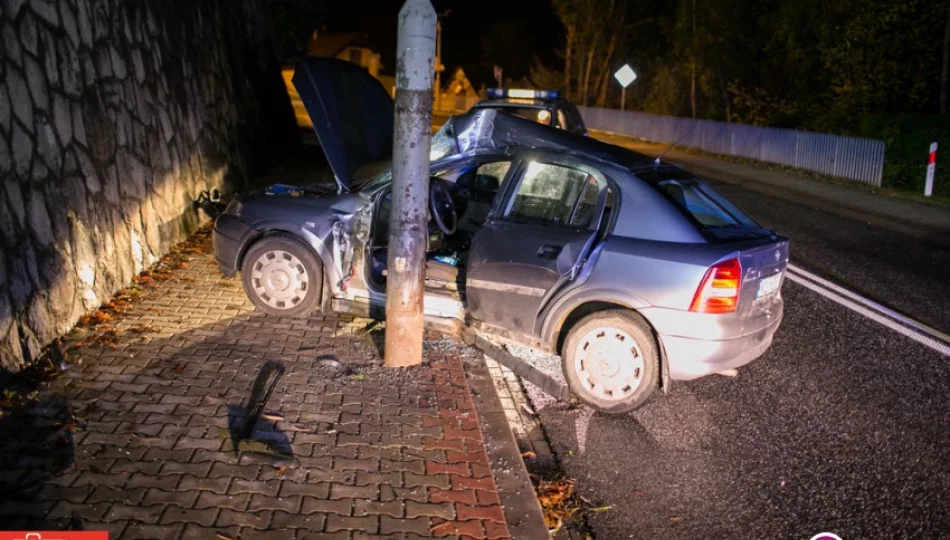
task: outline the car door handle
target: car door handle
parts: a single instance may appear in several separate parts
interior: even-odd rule
[[[560,253],[562,249],[562,246],[548,245],[542,245],[537,252],[537,256],[541,258],[553,259],[557,257]]]

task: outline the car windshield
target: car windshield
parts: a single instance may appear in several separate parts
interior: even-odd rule
[[[356,187],[355,191],[364,191],[371,192],[391,182],[392,178],[392,168],[387,168],[374,176],[366,182]]]
[[[457,145],[452,122],[446,122],[431,139],[430,146],[430,164],[437,161],[457,154],[459,150]],[[354,182],[355,191],[375,191],[392,181],[391,161],[374,164],[374,169],[364,167],[360,172],[367,170],[372,173],[364,176],[364,180]]]
[[[505,107],[497,107],[507,113],[545,125],[551,125],[553,115],[549,109],[534,107],[503,106]]]

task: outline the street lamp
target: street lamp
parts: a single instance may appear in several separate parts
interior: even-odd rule
[[[635,71],[627,64],[625,64],[613,75],[622,87],[621,100],[621,110],[624,110],[625,106],[625,90],[637,77]]]

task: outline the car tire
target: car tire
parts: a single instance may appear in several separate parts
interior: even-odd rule
[[[267,237],[253,244],[245,254],[242,264],[242,282],[247,296],[256,308],[269,314],[288,317],[307,317],[320,306],[323,280],[323,266],[314,251],[300,241],[288,236],[281,235]]]
[[[623,413],[631,411],[643,405],[658,387],[659,373],[659,357],[657,343],[651,328],[643,318],[631,311],[625,310],[609,310],[594,313],[583,318],[570,330],[562,349],[562,368],[570,389],[580,401],[600,411],[608,413]]]

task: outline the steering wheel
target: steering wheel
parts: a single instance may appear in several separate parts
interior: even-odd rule
[[[440,230],[447,236],[455,234],[457,226],[457,215],[454,201],[449,190],[445,184],[437,179],[433,179],[430,183],[430,191],[429,195],[430,209],[433,217]]]
[[[429,195],[430,209],[433,217],[440,230],[447,236],[454,234],[456,231],[458,219],[454,202],[450,192],[446,185],[441,181],[434,179],[430,182],[430,191]]]

